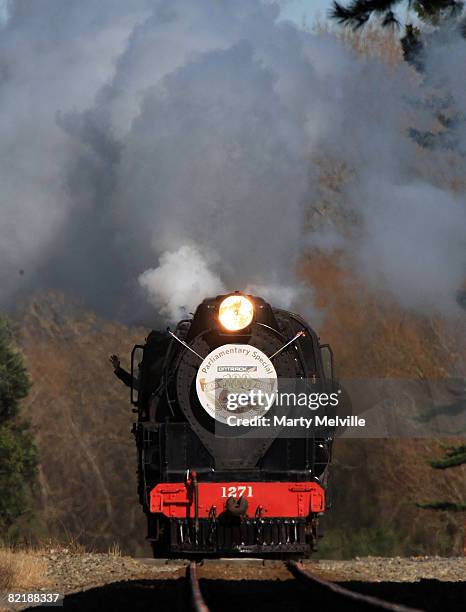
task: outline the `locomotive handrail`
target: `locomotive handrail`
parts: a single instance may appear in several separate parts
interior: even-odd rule
[[[302,331],[297,332],[293,338],[292,338],[284,345],[279,349],[269,356],[270,361],[271,360],[280,353],[293,343],[299,338],[305,335],[305,330],[300,330]]]
[[[201,359],[202,362],[204,358],[191,348],[185,341],[181,339],[174,333],[169,329],[171,328],[167,328],[167,331],[170,336],[176,340],[183,346],[187,349],[189,350],[200,359]]]
[[[263,327],[270,330],[271,331],[282,338],[284,340],[286,340],[287,337],[280,331],[264,323],[259,322],[255,322],[256,325]]]

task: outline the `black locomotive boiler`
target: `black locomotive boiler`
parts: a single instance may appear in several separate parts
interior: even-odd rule
[[[148,536],[155,556],[269,556],[306,555],[316,547],[318,517],[324,513],[332,437],[310,431],[298,437],[282,436],[274,429],[271,435],[251,435],[250,428],[229,427],[230,414],[237,417],[246,413],[225,404],[225,392],[247,381],[260,382],[271,389],[282,380],[311,381],[314,390],[327,391],[334,389],[332,355],[329,345],[320,345],[318,336],[300,316],[271,306],[263,298],[237,293],[205,299],[198,307],[193,317],[179,322],[173,331],[150,333],[144,345],[135,346],[132,353],[132,376],[131,401],[136,406],[137,420],[133,427],[137,446],[139,499],[148,522]],[[225,381],[234,386],[221,388]]]

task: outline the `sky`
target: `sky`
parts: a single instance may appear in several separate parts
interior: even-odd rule
[[[283,6],[283,18],[291,20],[301,26],[304,22],[309,25],[312,25],[312,23],[317,16],[325,17],[328,9],[331,5],[331,0],[282,0],[281,3]],[[7,9],[6,7],[8,0],[0,0],[0,21],[5,20],[7,13]]]
[[[311,25],[316,17],[320,17],[325,18],[331,5],[331,0],[285,0],[283,3],[283,16],[295,22],[299,25],[302,25],[303,20],[309,25]]]
[[[283,19],[288,19],[300,26],[306,25],[311,27],[316,18],[326,19],[328,11],[331,8],[332,0],[272,0],[279,2],[282,6],[282,11]],[[6,19],[7,15],[7,6],[8,0],[0,0],[0,23]],[[401,8],[398,13],[401,14]],[[342,0],[344,5],[344,0]]]

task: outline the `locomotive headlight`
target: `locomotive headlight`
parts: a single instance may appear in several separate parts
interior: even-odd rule
[[[224,299],[219,306],[219,321],[223,327],[230,331],[238,331],[248,326],[253,319],[254,309],[253,303],[247,298],[241,295],[231,295]]]

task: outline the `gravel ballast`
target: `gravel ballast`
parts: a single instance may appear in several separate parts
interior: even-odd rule
[[[149,560],[138,560],[130,557],[96,553],[79,554],[70,552],[66,551],[54,551],[41,555],[47,566],[47,574],[51,583],[63,592],[67,593],[113,582],[146,579],[176,579],[183,576],[185,564],[183,560],[158,561],[153,563]],[[394,582],[414,582],[424,579],[432,579],[455,582],[466,581],[466,557],[449,558],[439,557],[384,558],[380,557],[367,557],[340,561],[329,560],[307,561],[306,564],[310,570],[326,578],[341,581]],[[227,560],[217,561],[213,560],[206,562],[204,570],[209,577],[236,580],[256,578],[284,580],[290,577],[280,562],[271,562]]]

